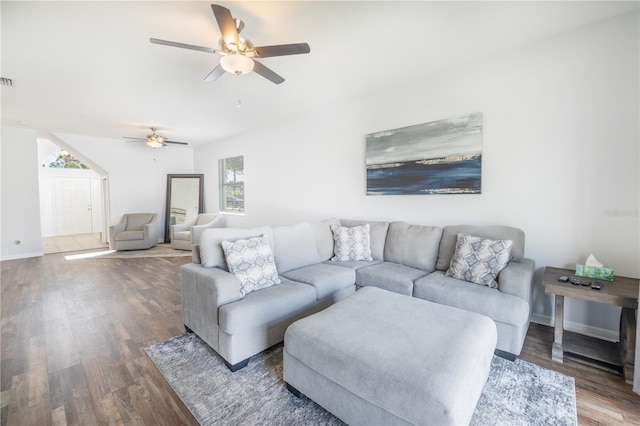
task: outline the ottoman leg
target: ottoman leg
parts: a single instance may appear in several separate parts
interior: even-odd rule
[[[248,358],[235,364],[231,364],[225,360],[224,361],[225,365],[228,367],[231,372],[235,372],[247,366],[250,358]]]
[[[289,392],[291,392],[295,397],[300,398],[302,395],[302,393],[294,387],[287,383],[286,382],[286,386]]]
[[[497,349],[495,349],[494,354],[497,356],[512,362],[516,362],[515,361],[517,357],[515,354]]]

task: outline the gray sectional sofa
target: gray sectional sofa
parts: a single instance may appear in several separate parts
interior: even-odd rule
[[[228,367],[234,371],[247,365],[250,357],[282,341],[287,327],[297,320],[320,311],[355,292],[357,288],[371,286],[485,315],[496,323],[498,334],[496,353],[514,358],[520,353],[530,320],[534,261],[524,257],[524,232],[514,227],[462,225],[439,227],[413,225],[402,222],[376,222],[357,220],[331,219],[317,223],[302,223],[290,226],[243,229],[215,228],[204,231],[199,245],[193,249],[193,263],[182,266],[182,309],[185,328],[194,332],[223,357]],[[484,238],[512,240],[511,260],[497,277],[498,289],[471,283],[446,276],[460,232]],[[228,271],[221,241],[232,241],[265,235],[270,244],[281,283],[241,296],[239,279]],[[372,261],[332,261],[334,242],[331,226],[353,227],[368,223]]]

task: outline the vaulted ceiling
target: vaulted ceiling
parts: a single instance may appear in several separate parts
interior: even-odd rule
[[[504,2],[350,1],[219,2],[247,24],[242,34],[258,45],[306,42],[311,46],[311,54],[262,59],[262,63],[287,79],[278,86],[254,73],[241,76],[226,74],[214,83],[202,80],[219,63],[219,55],[150,44],[149,37],[217,48],[220,33],[209,2],[165,1],[47,2],[1,1],[1,77],[13,79],[13,87],[2,85],[2,125],[31,127],[39,131],[80,134],[121,140],[121,136],[145,136],[153,125],[163,136],[195,145],[216,140],[283,120],[295,120],[296,115],[415,79],[428,78],[432,72],[517,47],[517,46],[637,9],[639,2],[579,1]]]

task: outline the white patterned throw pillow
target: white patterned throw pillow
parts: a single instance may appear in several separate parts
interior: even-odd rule
[[[372,261],[370,245],[370,224],[366,224],[358,226],[352,227],[331,226],[334,238],[334,257],[331,258],[332,261]]]
[[[451,261],[450,266],[445,275],[451,277],[494,288],[498,287],[496,279],[501,270],[507,265],[511,258],[511,249],[513,242],[510,240],[494,240],[477,237],[462,233],[459,233],[454,254]]]
[[[242,297],[253,291],[268,287],[281,282],[278,275],[272,251],[266,236],[262,236],[253,238],[233,241],[234,242],[226,241],[220,242],[224,251],[227,264],[230,272],[236,276],[241,282],[240,291]]]

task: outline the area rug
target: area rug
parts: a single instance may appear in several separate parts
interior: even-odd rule
[[[141,258],[154,257],[181,257],[192,256],[191,251],[179,250],[173,249],[169,243],[161,243],[149,249],[141,250],[116,251],[107,249],[98,251],[86,252],[80,254],[67,256],[65,257],[72,260],[82,258],[111,259]]]
[[[287,390],[282,377],[282,343],[251,358],[248,366],[234,373],[228,370],[220,356],[194,334],[185,334],[148,347],[145,351],[201,425],[344,425],[341,421],[306,397],[296,398]],[[471,425],[577,425],[574,379],[521,360],[511,362],[495,356],[492,362],[490,375],[471,421]]]

